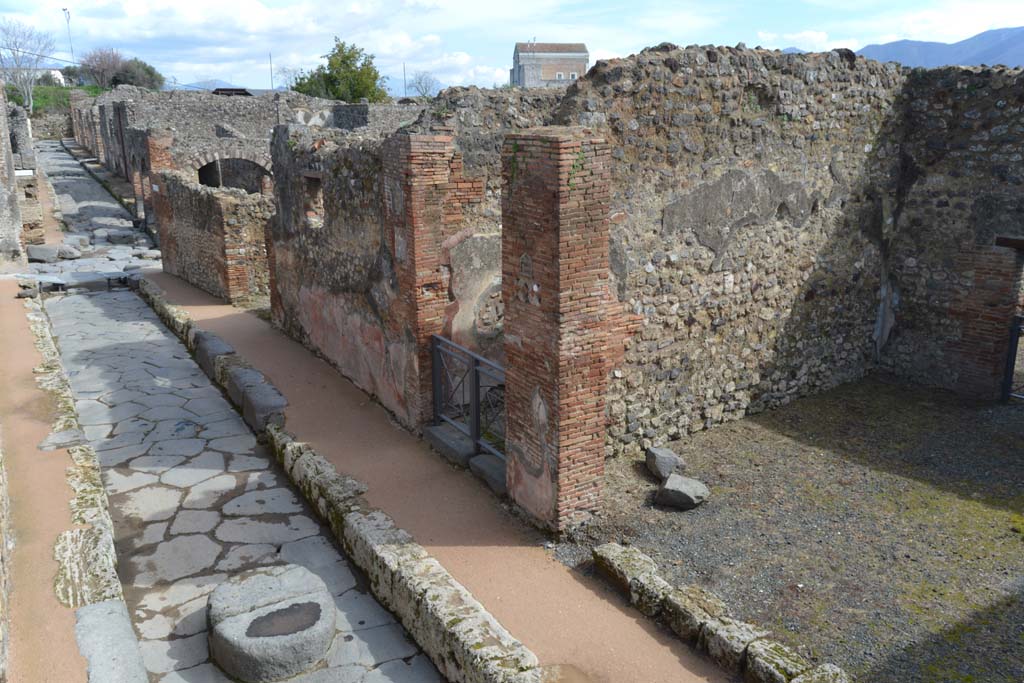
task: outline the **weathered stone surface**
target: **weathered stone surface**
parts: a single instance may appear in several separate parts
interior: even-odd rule
[[[112,599],[80,607],[75,614],[76,619],[75,634],[79,649],[88,664],[89,681],[106,683],[148,683],[148,677],[128,613],[123,600]]]
[[[59,247],[56,245],[30,245],[26,248],[26,252],[29,262],[42,263],[54,263],[58,261],[59,255]]]
[[[744,678],[747,683],[788,683],[802,673],[810,669],[810,663],[798,654],[780,643],[767,639],[753,641],[748,645],[744,668]]]
[[[202,331],[195,331],[193,345],[196,361],[202,370],[210,377],[215,377],[215,360],[217,356],[236,353],[234,348],[213,333]]]
[[[655,503],[684,510],[693,509],[705,501],[710,496],[710,491],[702,482],[676,474],[670,474],[655,495]]]
[[[726,606],[719,598],[697,586],[690,585],[670,590],[665,596],[662,605],[664,618],[675,633],[682,639],[692,645],[696,644],[702,628],[711,619],[728,616]]]
[[[646,450],[646,465],[649,471],[660,481],[666,480],[671,474],[682,472],[686,465],[681,458],[670,449],[666,448],[651,447]]]
[[[254,431],[261,432],[269,425],[284,426],[284,410],[287,406],[287,400],[274,386],[267,384],[248,385],[244,390],[243,401],[243,414],[246,421]]]
[[[752,625],[725,617],[718,617],[707,621],[701,630],[698,646],[724,669],[734,675],[741,672],[747,646],[756,639],[768,637],[769,633]]]
[[[216,589],[210,596],[208,613],[211,649],[214,659],[229,674],[248,683],[267,683],[291,677],[310,669],[325,659],[335,635],[335,615],[332,598],[321,580],[304,568],[291,565],[266,569],[260,569],[238,575]]]
[[[160,582],[170,581],[206,570],[211,569],[221,550],[221,546],[205,536],[189,535],[177,537],[159,544],[152,553],[135,555],[130,561],[130,566],[137,572],[135,583],[140,586],[152,586]]]
[[[850,679],[844,671],[835,665],[829,664],[823,664],[793,679],[792,683],[850,683]]]

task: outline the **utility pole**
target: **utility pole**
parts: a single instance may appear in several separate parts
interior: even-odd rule
[[[72,39],[70,27],[70,12],[68,8],[62,8],[66,21],[67,26],[67,30],[69,41],[69,47],[71,56],[71,60],[74,64],[75,60],[73,49]]]
[[[403,61],[403,89],[404,97],[408,97],[407,83],[406,78],[406,66]]]
[[[270,69],[270,88],[272,92],[274,89],[274,77],[272,57],[272,53],[268,52],[269,63]]]

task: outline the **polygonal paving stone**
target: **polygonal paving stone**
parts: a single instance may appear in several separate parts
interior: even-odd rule
[[[176,670],[191,668],[207,660],[209,656],[206,634],[202,633],[190,637],[173,640],[144,640],[139,643],[139,649],[147,670],[154,673],[164,673]]]
[[[235,516],[256,516],[266,514],[287,514],[301,512],[303,508],[294,492],[289,489],[279,488],[273,489],[261,490],[243,494],[223,505],[223,514]]]
[[[125,389],[118,389],[118,390],[103,394],[100,400],[108,405],[113,406],[123,403],[130,402],[144,403],[140,399],[146,398],[146,395],[141,392]]]
[[[112,424],[137,416],[146,411],[146,407],[135,403],[123,403],[111,408],[97,401],[78,401],[76,405],[80,425],[89,425]]]
[[[334,598],[337,611],[337,627],[339,631],[357,631],[381,626],[396,623],[392,614],[386,610],[370,595],[358,590],[352,589]]]
[[[147,486],[127,493],[112,500],[111,504],[125,516],[148,522],[167,520],[175,514],[182,495],[180,490],[173,488],[161,486]]]
[[[206,452],[184,463],[165,473],[161,479],[164,483],[181,487],[190,487],[224,472],[224,456],[218,453]]]
[[[114,470],[103,470],[102,475],[107,492],[112,495],[126,492],[158,482],[158,478],[154,475],[145,473],[135,472],[126,475]]]
[[[289,522],[267,522],[245,518],[225,520],[216,530],[215,537],[219,540],[226,542],[257,544],[267,543],[278,545],[310,536],[319,532],[319,527],[315,522],[307,517],[297,515],[289,518]]]
[[[212,663],[207,663],[188,669],[171,672],[160,679],[158,683],[231,683],[230,679]]]
[[[279,487],[287,485],[284,480],[270,469],[247,474],[245,481],[245,491],[249,491]]]
[[[265,469],[269,467],[270,461],[266,456],[233,455],[227,468],[229,472],[245,472]]]
[[[418,651],[417,647],[407,638],[402,627],[395,623],[352,632],[339,632],[328,661],[330,666],[359,665],[370,667],[376,666],[388,661],[414,656]]]
[[[228,452],[238,454],[250,453],[256,447],[257,443],[255,437],[250,434],[215,439],[209,442],[209,449]]]
[[[220,515],[217,511],[199,510],[180,510],[176,515],[169,532],[173,535],[193,533],[206,533],[213,530],[220,521]]]
[[[194,422],[190,420],[178,419],[166,420],[158,422],[152,432],[149,433],[145,439],[146,442],[151,442],[175,439],[183,439],[195,437],[200,427]]]
[[[369,672],[365,677],[361,679],[359,683],[439,683],[443,680],[440,674],[427,657],[421,654],[414,657],[408,661],[402,660],[396,660],[388,662]]]
[[[169,525],[168,522],[156,522],[144,526],[141,533],[137,533],[128,541],[131,548],[135,549],[161,542],[164,539],[166,531]]]
[[[234,475],[226,474],[208,479],[193,486],[183,503],[185,508],[211,508],[221,498],[235,491],[238,487],[238,481]]]
[[[282,560],[288,563],[299,565],[312,570],[318,567],[332,565],[343,559],[333,544],[323,536],[317,536],[283,545],[279,552]]]
[[[135,620],[136,629],[143,639],[154,640],[167,638],[171,633],[174,623],[173,619],[169,616],[164,614],[155,615],[157,616],[142,620]]]
[[[178,581],[168,586],[163,586],[145,593],[138,603],[138,609],[154,612],[160,612],[186,603],[207,595],[227,578],[227,574],[220,573],[196,577],[192,577]]]
[[[202,596],[177,607],[173,612],[177,620],[171,632],[176,636],[187,636],[202,632],[207,630],[206,612],[208,600],[207,596]]]
[[[205,536],[195,535],[176,537],[160,543],[152,553],[145,555],[138,554],[129,559],[129,564],[138,572],[134,582],[138,586],[152,586],[161,581],[171,581],[212,568],[221,550],[222,546]]]
[[[144,442],[145,433],[141,432],[130,432],[109,437],[92,443],[93,447],[97,452],[104,451],[109,451],[130,446],[137,446]],[[109,431],[113,428],[113,425],[103,425]],[[143,453],[149,447],[148,443],[143,448]]]
[[[179,464],[185,461],[185,456],[167,455],[148,455],[136,458],[128,462],[127,466],[134,470],[158,475]]]
[[[153,421],[176,420],[194,420],[196,415],[180,407],[174,406],[158,406],[151,408],[140,414],[142,418]]]
[[[122,421],[116,424],[113,430],[113,434],[117,435],[135,432],[147,432],[153,428],[153,422],[139,418],[132,418]]]
[[[205,427],[199,435],[202,438],[212,439],[226,437],[248,434],[249,428],[240,417],[229,418],[214,422]]]
[[[182,406],[186,403],[187,399],[171,394],[144,395],[134,401],[150,408],[163,407],[178,407]]]
[[[224,571],[233,571],[243,567],[274,563],[278,561],[277,546],[269,544],[251,544],[236,546],[230,549],[218,563],[216,569]]]
[[[200,416],[216,413],[225,412],[231,410],[231,406],[221,397],[211,397],[207,398],[199,398],[190,400],[182,407]]]
[[[82,429],[86,440],[93,442],[106,438],[110,433],[113,425],[90,425],[88,426],[83,426]]]
[[[160,441],[153,444],[149,451],[150,455],[171,455],[192,456],[196,455],[202,451],[206,444],[205,440],[192,438],[194,439],[175,439]]]

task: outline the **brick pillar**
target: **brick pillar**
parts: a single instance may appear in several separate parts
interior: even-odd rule
[[[410,338],[415,346],[406,368],[403,392],[406,403],[406,414],[398,416],[411,428],[419,428],[432,418],[430,337],[441,332],[447,298],[441,267],[441,249],[446,201],[449,192],[450,164],[454,151],[452,137],[448,135],[419,135],[397,134],[385,142],[383,167],[385,240],[394,260],[398,297],[389,323],[395,332]]]
[[[973,273],[973,282],[952,304],[949,316],[960,325],[961,338],[946,345],[950,355],[950,369],[957,373],[956,392],[985,400],[995,400],[1000,396],[1009,345],[1009,332],[1012,319],[1017,313],[1020,303],[1024,270],[1024,252],[1001,246],[972,247],[957,254],[955,265],[959,273]]]
[[[606,426],[605,401],[609,374],[623,353],[624,332],[633,324],[609,291],[609,210],[610,150],[605,140],[579,128],[543,127],[507,136],[503,147],[502,238],[502,293],[505,304],[507,485],[511,498],[543,526],[562,531],[598,508],[602,483]]]

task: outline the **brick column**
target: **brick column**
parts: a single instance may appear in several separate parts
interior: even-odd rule
[[[390,324],[398,334],[408,335],[415,344],[415,351],[407,367],[403,391],[406,401],[406,416],[401,416],[410,428],[418,428],[432,418],[430,337],[441,332],[447,298],[441,267],[441,254],[445,206],[449,191],[450,162],[455,151],[451,135],[415,135],[397,134],[385,142],[383,167],[385,240],[394,260],[398,297]]]
[[[1012,319],[1019,309],[1024,275],[1024,252],[1001,246],[969,247],[956,255],[956,270],[961,273],[971,273],[973,277],[972,285],[964,289],[950,307],[950,318],[960,324],[961,337],[947,345],[951,370],[957,373],[956,392],[985,400],[995,400],[1000,396],[1009,345],[1009,332]]]
[[[581,520],[598,508],[602,482],[606,426],[605,403],[609,372],[622,355],[624,334],[633,324],[609,291],[609,207],[610,151],[605,141],[580,128],[544,127],[507,136],[503,147],[502,242],[502,293],[505,304],[507,485],[511,498],[542,525],[560,531]]]

